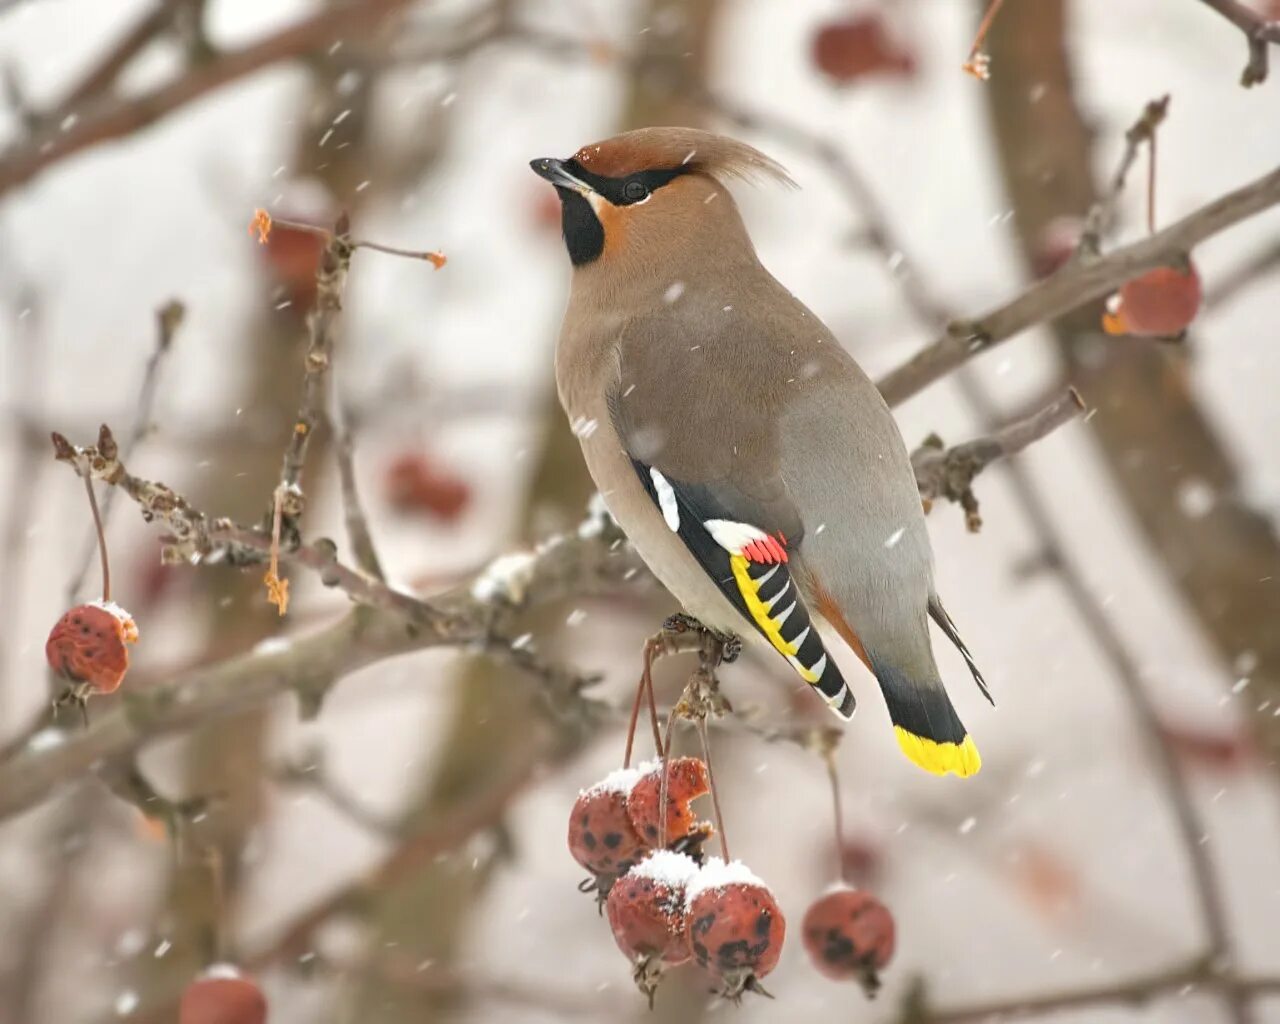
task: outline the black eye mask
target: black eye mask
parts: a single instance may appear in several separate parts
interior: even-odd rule
[[[577,160],[567,160],[564,165],[565,170],[589,186],[613,205],[624,206],[644,201],[656,190],[690,170],[690,166],[680,166],[675,168],[643,170],[621,177],[608,177],[596,174],[586,169]]]

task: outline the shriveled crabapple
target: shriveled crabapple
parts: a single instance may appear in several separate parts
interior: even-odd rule
[[[712,832],[710,824],[699,821],[691,806],[693,800],[709,792],[709,779],[706,764],[697,757],[672,758],[666,765],[666,814],[665,842],[667,847],[696,850]],[[646,843],[657,847],[664,836],[659,806],[662,797],[663,769],[661,763],[643,766],[644,771],[631,790],[627,799],[627,813],[636,832]]]
[[[696,964],[722,997],[738,1001],[746,990],[768,995],[759,982],[777,966],[785,940],[785,919],[769,888],[739,861],[727,863],[712,857],[686,885],[685,926],[690,951]]]
[[[841,885],[821,897],[810,906],[805,915],[801,930],[804,945],[817,971],[834,980],[857,980],[869,996],[874,996],[880,984],[877,972],[887,966],[893,956],[895,945],[895,926],[893,917],[885,906],[868,892]]]
[[[82,703],[92,694],[109,694],[119,687],[129,668],[128,644],[136,643],[139,635],[136,624],[127,611],[110,601],[94,601],[71,608],[55,624],[46,642],[46,658],[51,670],[71,682],[71,687],[58,701]]]
[[[634,981],[651,1003],[663,966],[683,964],[691,958],[685,934],[684,906],[686,884],[698,873],[699,865],[686,854],[660,849],[652,853],[615,882],[609,892],[606,903],[606,913],[617,945],[632,963]]]
[[[568,845],[573,858],[596,877],[595,888],[603,893],[607,892],[614,878],[622,874],[644,854],[646,846],[633,827],[627,811],[628,795],[643,773],[640,769],[618,769],[591,787],[581,792],[571,812],[568,831]]]
[[[178,1024],[264,1024],[267,1020],[267,1000],[256,982],[233,966],[220,964],[209,968],[200,976],[189,983],[182,996],[179,1009]]]

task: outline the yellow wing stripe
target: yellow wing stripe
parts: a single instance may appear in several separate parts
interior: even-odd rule
[[[910,732],[901,726],[895,726],[894,731],[900,747],[909,759],[918,766],[931,773],[940,776],[952,773],[963,778],[977,774],[981,767],[981,758],[972,737],[966,735],[961,743],[937,742]]]
[[[748,573],[749,560],[741,554],[731,554],[730,563],[737,586],[755,623],[776,650],[786,656],[799,675],[808,683],[817,683],[819,677],[795,659],[798,647],[783,638],[779,620],[771,617],[770,610],[759,597],[759,585]]]

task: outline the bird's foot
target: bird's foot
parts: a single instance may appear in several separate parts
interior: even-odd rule
[[[742,640],[734,634],[720,632],[704,625],[697,619],[685,613],[677,613],[667,618],[663,624],[663,633],[679,637],[692,634],[698,637],[701,642],[700,647],[705,647],[716,657],[717,663],[728,664],[736,660],[742,651]],[[719,650],[710,651],[713,644]]]

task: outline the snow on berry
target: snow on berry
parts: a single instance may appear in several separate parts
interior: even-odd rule
[[[759,981],[773,970],[780,958],[785,936],[785,919],[769,888],[740,862],[725,863],[716,857],[711,859],[686,886],[685,926],[691,954],[699,967],[714,983],[719,995],[737,1001],[746,990],[764,993]]]
[[[691,806],[693,800],[710,792],[706,764],[698,757],[673,758],[667,765],[667,788],[665,841],[669,848],[695,836],[699,842],[711,834],[710,825],[699,822]],[[659,806],[663,781],[662,765],[656,765],[635,783],[627,799],[627,813],[638,835],[651,845],[657,846],[662,836]]]
[[[686,854],[660,850],[651,854],[614,883],[606,900],[606,912],[617,945],[633,964],[633,977],[638,987],[652,1000],[663,965],[678,965],[690,959],[684,924],[685,885],[699,870],[697,863]]]
[[[46,642],[46,659],[55,672],[74,683],[85,685],[89,692],[107,694],[117,690],[130,664],[126,645],[138,641],[138,630],[133,620],[125,610],[111,602],[96,601],[73,607],[60,618],[53,628]]]
[[[895,945],[895,926],[893,917],[881,902],[865,891],[841,886],[821,897],[811,905],[805,915],[801,929],[804,946],[818,971],[832,980],[857,980],[869,996],[873,996],[880,985],[877,971],[887,966],[893,956]]]
[[[178,1024],[264,1024],[267,1020],[267,1003],[264,995],[255,981],[231,965],[215,965],[188,985],[181,998]]]
[[[1103,319],[1103,327],[1107,334],[1143,337],[1175,337],[1183,332],[1196,317],[1202,301],[1202,285],[1195,267],[1189,261],[1184,268],[1158,267],[1125,283],[1113,298]]]
[[[627,811],[628,794],[644,772],[638,769],[622,769],[611,773],[595,785],[581,792],[572,810],[568,830],[568,843],[571,854],[580,865],[599,877],[610,881],[627,870],[647,848],[633,827]]]

